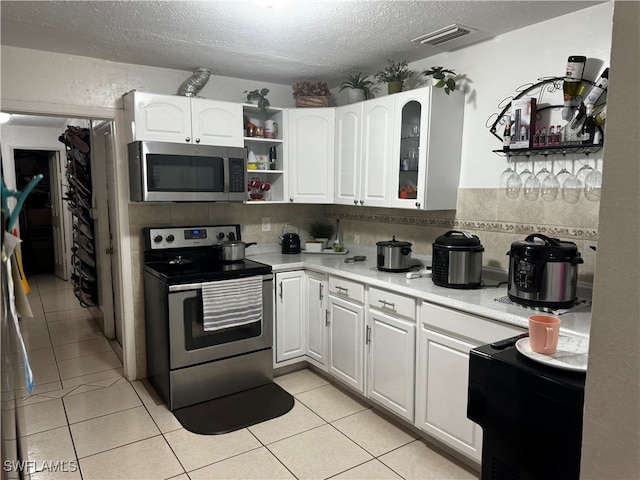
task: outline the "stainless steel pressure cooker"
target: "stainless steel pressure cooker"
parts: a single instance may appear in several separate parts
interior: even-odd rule
[[[382,271],[399,272],[409,271],[411,267],[411,248],[412,244],[409,242],[397,241],[394,235],[391,241],[385,241],[377,242],[377,268]]]
[[[432,257],[432,279],[435,285],[452,288],[477,288],[481,286],[482,278],[482,258],[484,249],[478,237],[465,231],[452,230],[436,238],[433,244]]]
[[[517,303],[530,306],[557,308],[565,308],[571,306],[577,299],[577,287],[578,265],[584,262],[579,253],[575,243],[548,237],[538,232],[525,237],[525,241],[512,242],[510,252],[508,287],[508,295],[511,300]]]

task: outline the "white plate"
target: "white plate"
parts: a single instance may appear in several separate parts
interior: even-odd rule
[[[571,337],[559,336],[556,352],[550,355],[542,354],[532,351],[530,345],[530,341],[529,337],[518,340],[515,345],[517,350],[522,354],[535,361],[553,367],[575,371],[586,371],[588,358],[588,340]]]

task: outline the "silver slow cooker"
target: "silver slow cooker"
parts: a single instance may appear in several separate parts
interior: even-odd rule
[[[484,249],[478,237],[465,231],[452,230],[436,238],[433,244],[432,257],[432,279],[435,285],[451,288],[477,288],[481,286],[482,280],[482,258]]]
[[[385,241],[377,242],[377,268],[382,271],[399,272],[409,271],[411,267],[411,248],[412,244],[409,242],[397,241],[394,235],[391,241]]]
[[[578,265],[584,262],[575,243],[548,237],[538,232],[525,237],[525,241],[512,242],[510,252],[508,287],[508,296],[514,302],[528,306],[558,308],[567,308],[577,301],[577,287]]]

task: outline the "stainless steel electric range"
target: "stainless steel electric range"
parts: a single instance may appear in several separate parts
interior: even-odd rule
[[[264,385],[272,381],[273,307],[273,278],[271,266],[249,260],[222,262],[219,242],[226,240],[241,240],[240,224],[199,226],[144,228],[144,274],[147,369],[149,382],[172,410]]]

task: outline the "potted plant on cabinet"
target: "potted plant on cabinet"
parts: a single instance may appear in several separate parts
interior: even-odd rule
[[[408,68],[408,64],[406,60],[399,62],[388,60],[387,66],[382,70],[375,74],[378,83],[388,83],[388,92],[389,94],[401,92],[404,81],[414,76],[414,71]]]
[[[321,241],[323,244],[323,249],[328,248],[328,244],[329,240],[333,235],[334,229],[333,225],[320,222],[316,222],[311,224],[309,231],[310,235],[317,241]]]
[[[347,89],[348,103],[353,103],[369,99],[371,98],[371,86],[374,85],[374,81],[369,80],[368,75],[366,76],[361,72],[353,74],[349,74],[340,86],[339,91]]]
[[[455,79],[455,71],[439,66],[435,66],[421,73],[424,75],[436,81],[433,86],[437,88],[444,88],[444,92],[448,95],[455,90],[456,86]]]
[[[259,107],[263,114],[267,114],[267,109],[270,105],[270,103],[266,96],[269,92],[269,89],[265,88],[260,90],[244,91],[246,98],[249,103],[254,103]]]

